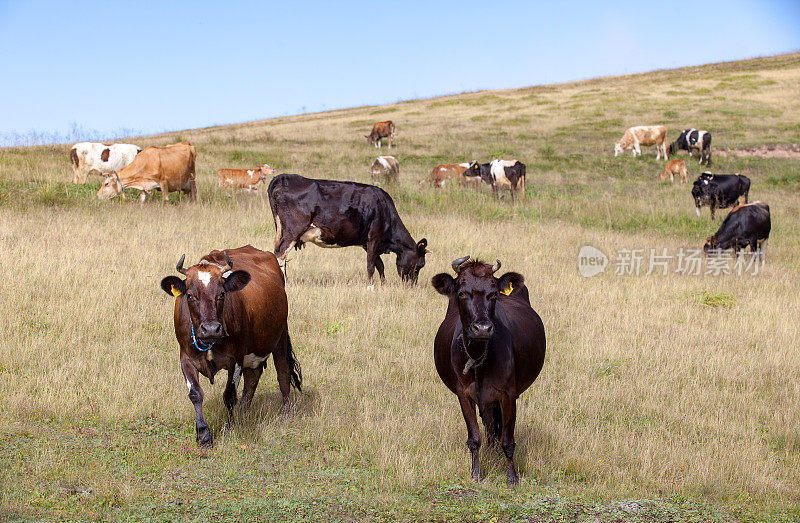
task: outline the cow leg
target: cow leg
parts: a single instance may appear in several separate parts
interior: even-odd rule
[[[167,203],[169,202],[169,198],[168,187],[165,181],[164,183],[159,184],[161,192],[162,192],[162,201],[163,203]]]
[[[241,398],[241,403],[242,407],[249,407],[253,397],[263,370],[263,365],[259,365],[255,368],[243,367],[244,384],[243,391]]]
[[[499,198],[498,191],[496,184],[492,184],[493,197],[496,201]]]
[[[712,203],[710,207],[711,218],[713,222],[715,219],[715,205]]]
[[[375,255],[374,261],[375,267],[378,273],[381,280],[381,284],[385,284],[384,264],[380,256],[381,255]]]
[[[146,199],[147,194],[146,191],[142,191],[144,190],[140,191],[139,200],[140,205],[143,205]]]
[[[463,417],[467,426],[468,435],[468,439],[466,444],[471,453],[472,463],[471,477],[477,481],[482,480],[479,459],[479,449],[481,444],[480,431],[475,410],[475,403],[464,394],[457,394]]]
[[[515,400],[505,397],[500,401],[502,416],[502,438],[501,442],[503,451],[507,461],[507,484],[511,486],[516,485],[519,478],[516,470],[513,456],[516,444],[515,445],[514,433],[516,417],[516,407]]]
[[[228,416],[226,424],[226,429],[229,429],[234,423],[234,408],[237,402],[237,392],[236,388],[238,379],[237,374],[240,374],[242,368],[237,364],[235,364],[233,369],[228,369],[228,377],[226,387],[223,396],[223,400],[226,407]]]
[[[392,145],[393,137],[391,134],[388,138],[388,148],[391,149]]]
[[[191,179],[190,183],[189,192],[188,190],[189,198],[189,202],[193,202],[197,201],[197,188],[196,181]]]
[[[182,362],[181,366],[189,392],[188,396],[194,407],[196,418],[196,440],[199,446],[204,447],[211,447],[213,444],[213,437],[203,414],[203,403],[204,395],[199,383],[197,371],[192,365],[187,362]]]

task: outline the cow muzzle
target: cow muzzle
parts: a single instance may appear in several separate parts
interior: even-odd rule
[[[468,327],[468,334],[471,339],[478,340],[487,340],[491,338],[494,332],[494,327],[493,322],[486,320],[472,322]]]
[[[217,340],[224,337],[224,329],[221,323],[217,321],[210,321],[201,323],[198,330],[198,337],[202,340]]]

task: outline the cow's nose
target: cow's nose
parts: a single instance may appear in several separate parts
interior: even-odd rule
[[[201,323],[198,334],[200,338],[217,338],[222,337],[223,331],[222,326],[220,322],[212,321],[214,322],[207,322]]]
[[[485,321],[477,321],[470,324],[470,333],[471,337],[479,339],[488,339],[493,335],[494,327],[493,322],[484,320]]]

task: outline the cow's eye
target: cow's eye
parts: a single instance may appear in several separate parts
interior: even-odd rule
[[[492,300],[496,300],[498,296],[498,293],[495,291],[491,291],[487,296],[488,299]]]
[[[467,291],[463,291],[463,290],[458,292],[458,297],[461,299],[465,299],[469,297],[469,293]]]
[[[195,299],[194,295],[190,293],[188,293],[186,294],[187,298],[187,301],[194,301]]]
[[[225,294],[226,293],[222,292],[216,297],[217,301],[221,301],[224,300]]]

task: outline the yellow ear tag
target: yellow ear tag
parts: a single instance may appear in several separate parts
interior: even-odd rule
[[[510,295],[513,290],[513,286],[511,282],[509,282],[508,286],[505,290],[499,291],[503,294],[507,296]]]
[[[171,285],[171,292],[173,295],[173,296],[177,297],[181,295],[181,292],[173,285]]]

